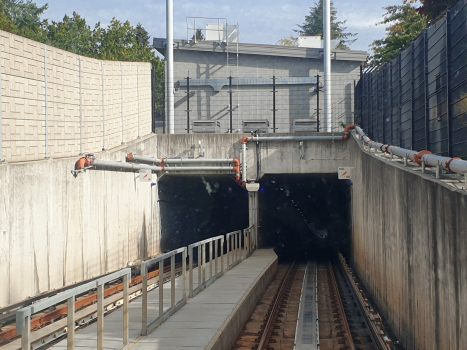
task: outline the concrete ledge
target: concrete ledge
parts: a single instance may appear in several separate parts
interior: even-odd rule
[[[228,349],[232,348],[245,323],[248,319],[257,303],[272,280],[277,271],[278,263],[278,259],[276,255],[275,257],[263,270],[244,295],[230,315],[205,349],[220,350]]]

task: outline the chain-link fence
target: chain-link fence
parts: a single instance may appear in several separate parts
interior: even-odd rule
[[[413,41],[390,62],[377,71],[364,73],[356,87],[355,100],[356,119],[373,140],[415,150],[427,149],[436,154],[467,159],[467,34],[466,30],[467,8],[467,0],[461,0],[454,7],[447,11],[446,15],[424,31],[418,38]]]

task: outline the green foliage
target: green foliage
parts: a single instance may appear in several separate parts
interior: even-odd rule
[[[154,56],[154,51],[149,45],[149,35],[145,29],[140,25],[136,28],[132,27],[129,21],[121,22],[113,17],[108,27],[104,30],[102,32],[100,40],[100,58],[107,60],[136,61],[150,62]]]
[[[373,53],[368,63],[369,67],[378,67],[383,65],[388,62],[397,55],[399,51],[405,47],[409,42],[417,38],[424,30],[427,26],[429,21],[428,17],[420,12],[417,8],[413,7],[408,3],[403,5],[396,5],[385,7],[386,12],[383,21],[377,24],[386,24],[386,37],[380,40],[375,40],[371,46]]]
[[[4,0],[0,0],[0,30],[2,30],[10,32],[14,32],[16,31],[16,27],[9,10],[9,1]]]
[[[48,7],[48,4],[43,5],[42,7],[38,7],[32,0],[0,0],[1,2],[0,8],[1,14],[1,19],[0,20],[2,29],[13,33],[22,36],[41,42],[45,42],[47,30],[47,21],[40,18]]]
[[[191,40],[194,41],[198,42],[200,41],[204,41],[206,40],[204,35],[201,29],[197,29],[195,34],[192,36]]]
[[[318,36],[323,36],[323,19],[324,15],[323,6],[323,0],[319,0],[319,2],[314,4],[315,6],[309,8],[310,14],[305,17],[305,23],[298,25],[299,30],[293,30],[301,35]],[[341,39],[337,47],[339,49],[348,49],[351,44],[358,39],[353,39],[358,33],[353,33],[345,32],[347,28],[344,26],[347,21],[337,21],[337,11],[332,1],[331,2],[331,40]]]
[[[298,38],[292,36],[292,35],[289,37],[283,38],[278,41],[277,41],[276,45],[287,46],[298,46]]]
[[[156,79],[154,88],[155,96],[155,105],[154,107],[157,114],[164,114],[165,83],[164,77],[165,77],[165,62],[157,57],[152,60],[152,65],[154,70]]]
[[[65,15],[62,22],[57,22],[53,21],[51,25],[48,26],[47,43],[58,48],[78,54],[90,57],[97,57],[99,50],[99,42],[101,30],[99,22],[92,31],[90,26],[86,24],[86,20],[75,12],[74,11],[72,17]]]
[[[431,20],[435,19],[439,16],[449,7],[455,4],[457,0],[423,0],[420,2],[424,5],[420,8],[421,13],[425,15]]]

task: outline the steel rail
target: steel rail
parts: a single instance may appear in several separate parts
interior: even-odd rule
[[[329,262],[328,269],[329,269],[329,273],[331,277],[331,282],[334,288],[336,293],[336,297],[339,310],[342,316],[342,321],[344,329],[344,331],[346,334],[347,345],[348,345],[350,350],[356,350],[356,349],[348,323],[345,311],[339,291],[337,282],[334,273],[333,268],[331,262]]]
[[[266,324],[265,326],[257,348],[257,350],[265,350],[268,343],[268,339],[271,334],[272,329],[274,325],[274,322],[281,304],[283,300],[283,296],[285,293],[285,289],[288,281],[291,275],[291,273],[295,266],[295,260],[290,266],[285,275],[282,281],[278,291],[273,301],[273,305]]]
[[[365,299],[354,277],[351,273],[350,269],[341,253],[339,253],[338,258],[341,267],[344,271],[344,275],[351,288],[352,292],[356,299],[358,305],[372,336],[374,343],[377,344],[378,348],[384,350],[391,350],[392,348],[393,342],[381,327],[382,323],[377,324],[377,320],[381,320],[380,315],[372,313],[370,310],[374,311],[369,302],[368,299]]]

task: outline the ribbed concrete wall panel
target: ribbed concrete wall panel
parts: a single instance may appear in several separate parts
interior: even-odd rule
[[[140,136],[151,134],[151,80],[150,63],[102,61],[74,54],[6,32],[0,31],[1,58],[2,136],[2,158],[9,162],[39,160],[45,157],[54,158],[77,156],[81,151],[93,153],[104,148],[110,149],[135,139]],[[122,130],[122,97],[124,118]],[[46,154],[46,139],[48,144],[48,154]],[[49,132],[46,132],[46,118]],[[138,104],[140,107],[138,124]],[[47,112],[45,106],[47,93]],[[32,148],[25,151],[24,147]]]

